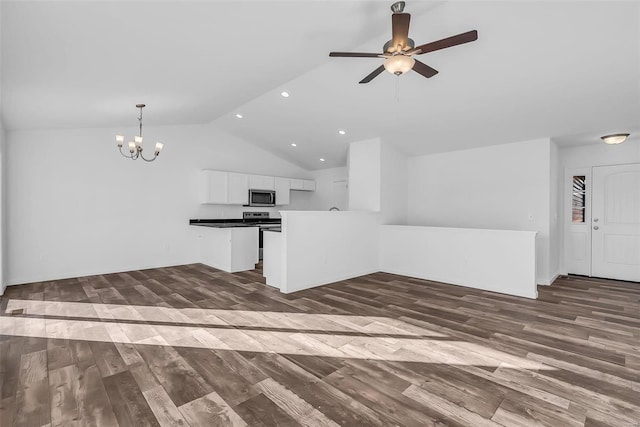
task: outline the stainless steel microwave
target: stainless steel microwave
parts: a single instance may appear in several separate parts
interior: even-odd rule
[[[249,206],[261,206],[266,207],[275,206],[276,200],[276,196],[275,191],[271,190],[267,190],[249,189]]]

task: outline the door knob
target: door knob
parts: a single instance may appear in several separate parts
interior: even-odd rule
[[[593,222],[597,222],[600,220],[598,218],[594,218],[593,221]]]
[[[593,228],[594,230],[598,230],[600,228],[598,226],[594,226]]]

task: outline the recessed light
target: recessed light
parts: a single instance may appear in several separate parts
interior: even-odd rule
[[[243,118],[243,115],[238,113],[238,114],[235,115],[236,118],[241,119]]]
[[[347,132],[343,130],[340,130],[337,132],[341,135],[345,135],[346,133]]]
[[[322,162],[323,162],[326,160],[323,158],[318,159]]]
[[[288,98],[291,95],[286,91],[282,91],[281,94],[282,97]]]
[[[297,147],[297,144],[295,143],[291,143],[292,148],[293,147]]]

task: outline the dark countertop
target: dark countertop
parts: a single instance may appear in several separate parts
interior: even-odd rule
[[[257,227],[263,224],[281,224],[281,218],[270,218],[268,219],[249,219],[245,220],[241,219],[190,219],[188,224],[195,226],[201,226],[219,228],[246,227]]]
[[[190,225],[196,226],[200,226],[214,228],[239,228],[258,227],[258,225],[256,224],[231,223],[191,223]]]

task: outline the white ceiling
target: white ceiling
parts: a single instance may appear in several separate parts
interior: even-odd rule
[[[378,58],[328,58],[329,50],[378,52],[390,37],[390,1],[119,1],[2,1],[2,120],[8,129],[33,129],[136,126],[135,103],[146,102],[145,125],[170,125],[214,122],[217,126],[309,169],[344,165],[347,142],[380,136],[411,156],[546,137],[568,144],[592,142],[583,135],[595,135],[621,131],[640,132],[640,3],[627,1],[447,2],[408,1],[406,11],[412,14],[410,37],[420,44],[477,28],[480,38],[475,42],[417,57],[441,72],[429,80],[413,72],[398,78],[385,72],[365,86],[356,83],[382,63]],[[282,89],[292,93],[288,99],[280,97]],[[234,118],[238,111],[245,119]]]

